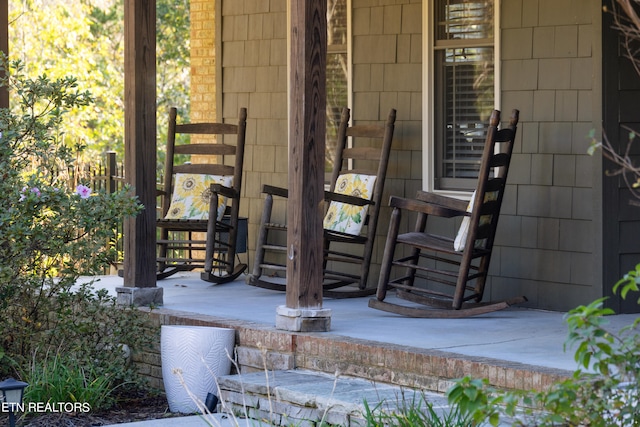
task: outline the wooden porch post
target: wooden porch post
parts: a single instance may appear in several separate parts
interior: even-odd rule
[[[125,305],[139,305],[162,304],[162,288],[156,287],[156,140],[156,67],[155,63],[156,35],[156,7],[155,0],[126,0],[124,15],[125,39],[125,175],[126,179],[145,208],[139,215],[126,221],[124,225],[124,287],[117,289],[118,303]]]
[[[291,20],[290,84],[289,151],[289,200],[287,214],[288,229],[287,234],[287,279],[286,306],[277,307],[276,328],[294,331],[329,331],[331,311],[322,307],[323,247],[323,229],[322,225],[326,107],[326,55],[327,49],[326,0],[290,0]]]
[[[2,1],[0,4],[0,49],[7,57],[9,54],[8,26],[8,1]],[[7,88],[3,86],[0,89],[0,108],[9,108],[9,93]]]

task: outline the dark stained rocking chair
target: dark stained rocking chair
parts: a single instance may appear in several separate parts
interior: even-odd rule
[[[346,298],[371,295],[375,292],[375,287],[367,287],[368,277],[382,196],[393,136],[396,113],[394,109],[390,111],[385,125],[357,125],[349,127],[350,110],[345,107],[342,112],[338,134],[336,154],[329,191],[325,191],[325,201],[327,213],[324,220],[324,255],[323,296],[335,298]],[[271,222],[273,196],[287,197],[288,193],[286,189],[265,185],[262,190],[266,197],[258,238],[253,273],[247,276],[247,284],[273,290],[286,291],[286,283],[271,278],[269,274],[286,273],[285,259],[286,225]],[[352,138],[353,148],[348,148],[348,138]],[[361,145],[356,144],[356,140],[366,142]]]
[[[157,221],[160,234],[158,241],[158,279],[163,279],[177,272],[204,268],[200,278],[206,281],[220,284],[235,280],[246,268],[246,264],[235,262],[238,230],[240,197],[244,154],[247,112],[245,108],[240,109],[238,124],[220,123],[200,123],[176,124],[177,111],[173,107],[170,111],[166,154],[164,184],[162,193],[161,216]],[[198,135],[202,143],[176,144],[176,138],[178,134]]]
[[[491,116],[480,167],[478,182],[472,200],[468,202],[431,193],[419,191],[415,199],[391,197],[390,204],[393,208],[382,263],[376,298],[370,298],[369,307],[406,316],[428,318],[455,318],[471,316],[499,310],[526,301],[526,297],[516,297],[510,300],[494,302],[482,302],[506,181],[519,117],[519,110],[513,110],[508,128],[498,130],[501,112],[494,110]],[[464,216],[463,223],[456,239],[425,232],[427,219],[429,215],[448,218]],[[402,210],[414,212],[418,215],[414,231],[398,234]],[[406,304],[385,301],[389,289],[395,289],[397,298],[411,302]],[[394,255],[400,246],[409,256],[394,259]],[[390,280],[392,269],[404,271],[404,275]],[[420,282],[416,279],[425,279],[426,283]],[[466,239],[464,230],[467,226]]]

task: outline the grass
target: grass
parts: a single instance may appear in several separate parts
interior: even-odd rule
[[[28,402],[72,402],[89,404],[92,410],[104,409],[112,405],[114,388],[110,380],[106,377],[98,373],[91,367],[83,366],[71,357],[62,358],[57,352],[40,363],[33,363],[27,377],[29,384],[24,399]]]
[[[428,401],[425,395],[415,394],[413,398],[409,401],[405,400],[404,397],[400,400],[397,410],[389,411],[382,410],[382,403],[372,409],[365,400],[364,404],[364,417],[368,427],[461,427],[474,425],[469,415],[463,413],[456,407],[437,407],[432,403]]]

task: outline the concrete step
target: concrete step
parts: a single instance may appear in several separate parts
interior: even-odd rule
[[[221,395],[222,411],[251,419],[265,421],[274,425],[306,427],[316,426],[320,423],[343,426],[361,426],[366,425],[364,417],[366,403],[371,410],[391,412],[403,407],[417,407],[426,408],[425,400],[429,402],[436,413],[446,413],[449,409],[445,396],[438,393],[418,391],[369,381],[362,379],[330,375],[318,372],[299,370],[287,370],[283,371],[255,372],[246,374],[223,376],[218,378]]]

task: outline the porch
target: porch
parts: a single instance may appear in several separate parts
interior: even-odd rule
[[[164,305],[150,310],[159,340],[159,325],[167,324],[206,325],[236,329],[237,363],[243,373],[264,370],[265,362],[269,370],[303,369],[360,378],[376,382],[437,392],[445,392],[451,384],[451,380],[466,375],[489,379],[492,385],[505,388],[544,389],[557,380],[570,375],[577,366],[573,358],[573,350],[562,351],[568,328],[563,319],[564,313],[515,307],[484,315],[461,319],[419,319],[402,317],[372,309],[367,306],[368,298],[344,299],[325,299],[323,308],[331,309],[331,332],[300,333],[275,329],[276,308],[285,302],[285,294],[245,285],[243,276],[235,282],[215,286],[199,279],[199,273],[182,273],[158,282],[164,293]],[[162,387],[159,347],[150,352],[139,354],[136,361],[155,386]],[[101,276],[96,284],[97,288],[107,288],[114,297],[123,279],[116,276]],[[610,327],[616,332],[637,318],[639,314],[624,314],[609,317]]]

